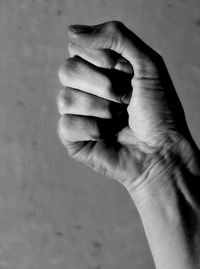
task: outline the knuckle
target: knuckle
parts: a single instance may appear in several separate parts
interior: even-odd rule
[[[59,69],[58,74],[60,81],[64,84],[62,85],[67,85],[68,82],[71,78],[77,71],[78,67],[79,66],[78,61],[76,57],[72,57],[74,58],[69,58],[65,60],[63,64],[61,65]]]
[[[75,50],[74,52],[75,45],[71,42],[69,42],[68,45],[68,51],[71,57],[73,57],[75,54]]]
[[[60,66],[60,67],[58,71],[58,76],[62,84],[65,85],[67,81],[66,67],[64,63]]]
[[[122,22],[116,21],[110,21],[112,22],[108,22],[105,26],[105,32],[104,34],[109,37],[110,41],[111,39],[112,46],[114,49],[115,50],[119,50],[121,46],[121,42],[123,35],[123,34],[125,31],[125,27]]]
[[[109,22],[105,25],[105,27],[106,31],[110,33],[115,34],[120,31],[123,27],[124,26],[122,22],[118,21],[111,21]]]
[[[116,23],[113,21],[109,22],[108,22],[105,27],[105,30],[109,33],[115,33],[116,31]]]
[[[72,142],[70,140],[70,136],[66,131],[65,126],[63,126],[63,117],[61,117],[58,123],[58,135],[61,142],[66,148],[68,152],[68,154],[72,157],[73,157],[74,151],[72,146]]]
[[[73,72],[74,70],[75,72],[78,66],[78,61],[76,57],[72,57],[70,58],[69,58],[65,61],[64,66],[65,70],[70,73],[71,71]]]
[[[64,142],[68,140],[70,136],[69,131],[70,130],[72,129],[73,123],[72,118],[67,115],[62,115],[58,123],[58,134],[62,142]]]
[[[63,89],[58,93],[57,100],[57,104],[58,110],[61,115],[65,114],[68,111],[72,104],[72,98],[71,93],[69,89]]]
[[[79,63],[81,59],[79,56],[81,53],[82,50],[83,52],[83,48],[82,48],[76,44],[72,42],[69,42],[68,45],[68,51],[71,58],[70,59],[76,63]]]
[[[58,135],[62,143],[64,144],[66,137],[66,130],[63,120],[63,116],[59,119],[58,124]]]

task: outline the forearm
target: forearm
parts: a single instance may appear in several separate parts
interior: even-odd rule
[[[141,218],[157,269],[183,269],[200,268],[200,157],[199,152],[193,143],[183,142],[180,150],[173,151],[168,155],[164,156],[162,160],[156,163],[146,176],[147,177],[143,184],[131,191],[131,195],[135,203]]]
[[[200,162],[199,151],[190,138],[189,141],[177,139],[181,132],[188,133],[183,110],[162,58],[152,49],[120,22],[108,22],[103,24],[94,26],[75,25],[70,27],[68,33],[73,45],[69,46],[70,55],[76,55],[80,57],[73,57],[64,62],[59,71],[59,77],[65,89],[60,94],[58,105],[61,116],[58,131],[61,140],[68,150],[70,155],[97,171],[118,180],[127,187],[140,214],[147,236],[157,269],[183,269],[200,268]],[[166,149],[165,144],[169,145],[169,137],[178,142],[175,147]],[[120,71],[128,76],[128,80],[124,79],[117,80]],[[112,57],[110,50],[121,57]],[[112,68],[112,74],[106,71]],[[129,67],[124,69],[122,63]],[[124,104],[128,104],[126,110]]]

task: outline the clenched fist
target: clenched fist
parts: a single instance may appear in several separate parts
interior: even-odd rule
[[[184,113],[164,63],[160,55],[153,50],[120,22],[110,22],[95,26],[82,26],[77,25],[69,27],[68,33],[71,41],[68,48],[71,57],[62,64],[59,71],[59,77],[63,87],[58,96],[58,107],[61,117],[59,124],[59,137],[68,150],[70,155],[99,172],[116,179],[130,190],[140,184],[142,174],[147,171],[170,149],[176,145],[183,137],[188,135],[187,125],[185,121]]]
[[[200,157],[200,153],[191,136],[186,123],[184,113],[165,65],[160,55],[153,50],[122,24],[118,22],[110,22],[95,26],[71,26],[68,31],[71,41],[69,45],[70,58],[65,61],[59,71],[59,77],[63,87],[58,96],[58,107],[61,117],[59,124],[59,137],[68,150],[70,155],[99,172],[118,180],[126,187],[134,201],[140,215],[150,246],[157,269],[192,269],[200,268]]]

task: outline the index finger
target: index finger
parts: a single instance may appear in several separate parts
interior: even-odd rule
[[[114,51],[123,56],[127,60],[128,60],[133,67],[134,71],[134,76],[140,78],[146,76],[153,76],[156,74],[157,68],[155,65],[155,57],[159,55],[145,43],[131,31],[120,22],[112,21],[113,22],[108,22],[98,25],[93,26],[79,25],[74,25],[69,27],[68,32],[69,36],[73,42],[87,48],[98,49],[109,49]]]

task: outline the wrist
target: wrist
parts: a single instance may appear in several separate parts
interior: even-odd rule
[[[177,142],[167,148],[167,146],[153,155],[152,161],[148,168],[144,172],[128,189],[129,192],[134,201],[140,199],[140,193],[145,192],[150,193],[153,191],[159,192],[163,188],[171,181],[172,184],[177,183],[184,180],[186,185],[191,178],[195,178],[200,180],[200,151],[191,137],[188,138],[182,137]]]
[[[200,154],[198,149],[192,139],[181,139],[176,145],[162,155],[157,157],[157,160],[147,172],[140,184],[131,189],[130,194],[135,204],[141,218],[154,259],[157,268],[175,268],[180,269],[199,268],[200,262],[199,254],[200,226]]]

